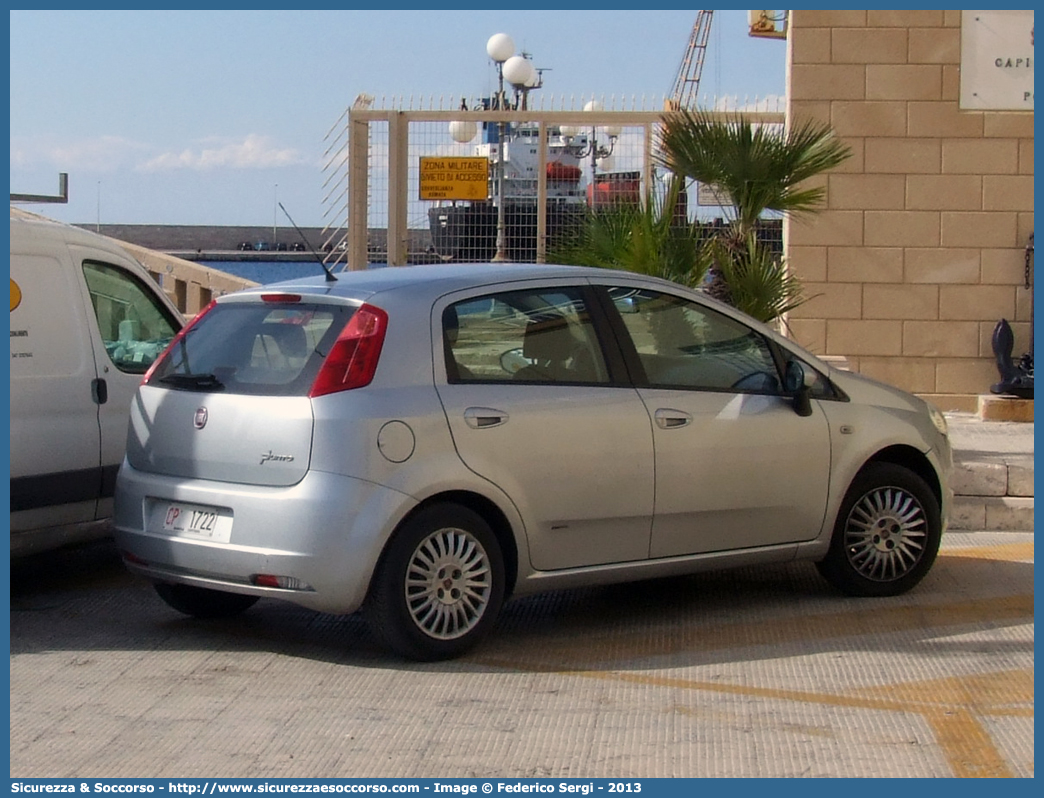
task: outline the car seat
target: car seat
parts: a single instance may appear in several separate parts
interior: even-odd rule
[[[529,360],[530,364],[520,369],[514,376],[515,380],[563,382],[576,381],[577,376],[569,367],[569,362],[575,355],[577,344],[569,329],[568,323],[564,317],[557,315],[548,315],[532,321],[525,328],[523,340],[523,356]]]

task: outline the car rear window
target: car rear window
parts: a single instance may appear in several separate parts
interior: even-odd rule
[[[324,359],[354,311],[353,307],[294,303],[266,304],[231,303],[215,305],[169,350],[152,375],[149,383],[177,390],[210,391],[258,395],[306,395]]]

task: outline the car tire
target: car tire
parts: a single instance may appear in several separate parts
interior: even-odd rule
[[[257,602],[259,597],[214,590],[181,584],[155,583],[154,587],[159,596],[173,609],[196,618],[206,619],[230,617],[240,614]]]
[[[406,521],[391,539],[375,572],[367,604],[368,620],[375,634],[393,651],[406,658],[421,661],[434,661],[457,657],[474,646],[494,625],[504,599],[505,589],[504,560],[498,540],[485,520],[472,510],[453,504],[440,504],[423,509]]]
[[[941,541],[942,524],[938,499],[923,479],[909,469],[890,463],[871,463],[858,474],[844,498],[837,517],[830,548],[825,558],[817,564],[818,571],[836,588],[851,596],[894,596],[908,591],[921,581],[933,564]]]

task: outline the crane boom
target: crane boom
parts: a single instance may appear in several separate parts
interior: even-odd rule
[[[707,45],[713,14],[713,10],[699,10],[689,41],[670,95],[665,104],[665,110],[695,109],[699,85],[703,69]]]

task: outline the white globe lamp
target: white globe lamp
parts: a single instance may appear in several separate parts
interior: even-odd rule
[[[493,34],[488,41],[486,47],[487,53],[492,60],[498,63],[505,63],[514,53],[515,46],[513,41],[509,35],[503,33]]]
[[[473,121],[468,120],[462,121],[457,121],[449,122],[449,132],[454,141],[460,143],[466,143],[471,141],[475,136],[477,132],[477,124]]]
[[[530,61],[522,56],[516,55],[509,58],[504,64],[503,70],[504,78],[510,83],[515,86],[525,86],[533,76],[535,72]]]

